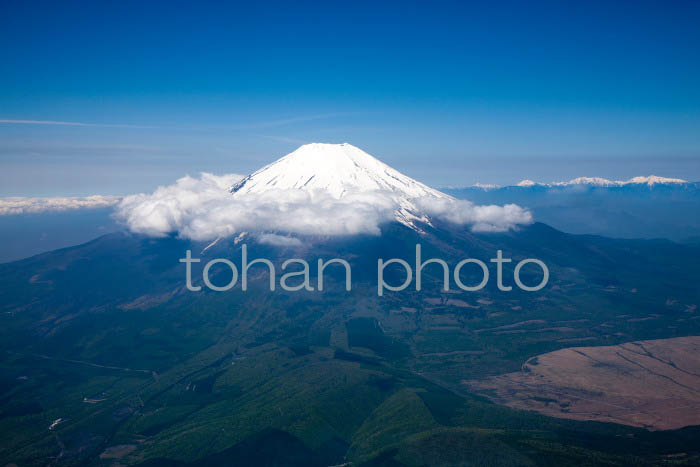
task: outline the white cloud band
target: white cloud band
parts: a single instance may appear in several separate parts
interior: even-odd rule
[[[117,208],[117,217],[135,232],[153,236],[163,236],[175,233],[183,237],[198,240],[209,240],[242,232],[280,232],[305,235],[328,235],[379,234],[381,224],[394,220],[401,206],[391,193],[380,191],[369,191],[351,194],[336,198],[322,191],[308,191],[296,189],[274,189],[234,197],[227,189],[243,177],[235,174],[219,176],[203,173],[200,178],[186,177],[180,179],[173,185],[158,188],[153,194],[140,194],[125,197]],[[505,231],[518,225],[532,223],[532,217],[528,211],[516,205],[498,206],[477,206],[470,202],[448,198],[417,198],[409,201],[428,215],[471,227],[475,231]],[[263,237],[270,243],[281,244],[281,239],[276,237]]]
[[[63,211],[82,209],[107,208],[116,205],[122,197],[112,196],[93,195],[85,197],[10,197],[0,198],[0,215],[6,215],[36,213]]]

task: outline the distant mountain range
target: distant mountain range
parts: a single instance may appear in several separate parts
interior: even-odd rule
[[[514,185],[507,185],[487,184],[477,183],[467,188],[477,188],[485,190],[489,190],[509,187],[514,186],[528,188],[537,186],[542,187],[556,187],[582,185],[605,187],[616,187],[642,185],[652,187],[656,185],[694,185],[696,183],[681,179],[663,177],[652,175],[647,176],[639,176],[626,180],[611,180],[600,177],[579,177],[566,181],[556,181],[547,183],[534,181],[529,179],[525,179]],[[449,187],[453,189],[456,187]]]
[[[648,176],[638,176],[625,181],[614,181],[599,177],[578,177],[571,180],[562,182],[540,183],[529,180],[523,180],[516,185],[522,187],[543,186],[559,186],[586,185],[608,187],[618,187],[632,185],[645,185],[652,187],[655,185],[683,185],[691,183],[682,179],[660,177],[653,175]]]
[[[537,183],[526,179],[514,186],[477,185],[461,188],[446,188],[441,190],[455,197],[481,204],[501,204],[516,203],[531,210],[535,219],[567,232],[583,234],[595,234],[612,237],[635,238],[666,238],[678,241],[696,241],[700,236],[700,182],[691,182],[679,179],[649,176],[636,177],[626,181],[613,181],[596,177],[581,177],[565,182]]]

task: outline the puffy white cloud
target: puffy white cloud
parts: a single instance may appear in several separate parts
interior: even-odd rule
[[[503,232],[520,225],[532,224],[533,220],[531,212],[515,204],[510,204],[502,206],[494,205],[476,205],[469,201],[450,198],[426,198],[417,199],[417,203],[428,215],[441,218],[453,223],[471,225],[471,229],[476,232]]]
[[[132,231],[153,236],[162,236],[175,233],[187,238],[202,240],[228,236],[241,231],[278,231],[302,234],[322,234],[329,235],[367,233],[379,233],[379,225],[392,217],[394,204],[389,197],[381,193],[363,193],[336,199],[322,192],[310,192],[292,189],[286,190],[270,190],[260,193],[235,197],[227,190],[242,176],[233,174],[221,176],[203,173],[200,178],[185,177],[180,179],[173,185],[158,188],[153,194],[141,194],[125,197],[117,208],[117,218],[123,221]]]
[[[121,200],[121,197],[115,196],[94,195],[85,197],[10,197],[0,198],[0,215],[4,215],[34,213],[74,210],[78,209],[103,208],[114,206]]]
[[[198,240],[209,240],[242,232],[259,232],[261,242],[283,246],[297,245],[298,239],[269,233],[276,232],[306,235],[380,234],[380,224],[396,219],[396,211],[406,206],[391,193],[382,191],[369,191],[347,194],[340,198],[333,197],[322,190],[270,189],[259,193],[231,194],[228,189],[243,177],[235,174],[218,176],[203,172],[199,178],[183,177],[173,185],[160,187],[153,194],[140,194],[125,197],[117,208],[117,217],[135,232],[153,236],[163,236],[175,233],[183,237]],[[470,202],[447,198],[419,198],[408,201],[430,216],[440,217],[454,223],[471,225],[473,231],[503,231],[518,225],[532,222],[531,213],[515,205],[499,206],[477,206]]]
[[[199,179],[188,176],[178,179],[174,185],[161,186],[153,194],[139,194],[127,196],[122,200],[117,209],[117,218],[124,222],[132,231],[152,236],[162,236],[179,231],[183,236],[203,240],[216,237],[218,234],[204,235],[191,235],[196,231],[209,230],[208,222],[205,218],[208,210],[221,206],[224,199],[230,198],[226,189],[241,179],[242,175],[232,174],[217,176],[207,173],[202,173]]]
[[[293,237],[285,236],[274,234],[267,233],[259,236],[258,239],[260,243],[276,246],[285,247],[294,247],[301,246],[302,242],[298,239]]]

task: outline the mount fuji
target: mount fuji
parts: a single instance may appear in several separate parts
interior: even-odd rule
[[[178,180],[175,185],[160,188],[153,193],[126,197],[119,206],[119,216],[133,232],[159,236],[176,233],[182,237],[198,240],[211,240],[245,232],[276,232],[304,235],[326,235],[381,234],[381,226],[394,221],[419,232],[441,219],[459,225],[468,225],[472,231],[503,232],[532,222],[531,213],[515,204],[478,206],[467,200],[460,200],[425,185],[403,174],[356,147],[349,144],[326,144],[314,143],[302,146],[295,151],[245,177],[203,175],[199,180],[188,177]]]
[[[445,199],[451,197],[427,186],[403,174],[358,148],[348,143],[338,144],[312,143],[301,146],[293,152],[266,166],[246,177],[231,188],[233,194],[260,193],[272,188],[285,189],[299,189],[312,192],[321,189],[337,199],[352,193],[380,190],[391,192],[404,199],[428,196]]]
[[[309,194],[312,202],[320,197],[329,196],[336,200],[369,193],[376,193],[388,197],[394,205],[394,218],[404,225],[415,227],[417,222],[429,223],[429,216],[419,206],[419,200],[456,201],[450,196],[429,187],[403,174],[358,148],[348,143],[338,144],[311,143],[302,146],[293,152],[249,175],[229,189],[238,200],[251,195],[258,195],[274,190],[300,190]]]

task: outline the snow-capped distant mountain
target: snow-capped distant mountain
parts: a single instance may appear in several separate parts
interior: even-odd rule
[[[646,184],[652,186],[658,184],[686,184],[691,183],[686,180],[673,178],[668,178],[651,175],[646,177],[635,177],[625,182],[619,182],[623,185],[630,184]]]
[[[516,186],[523,187],[530,187],[538,185],[539,184],[529,179],[525,179],[518,183]],[[477,187],[479,186],[475,185],[473,186]]]
[[[335,199],[340,199],[365,193],[381,193],[390,197],[397,205],[395,216],[399,222],[413,226],[416,220],[429,223],[428,216],[415,204],[417,199],[454,200],[451,196],[429,187],[403,174],[358,148],[348,143],[336,144],[313,143],[301,146],[293,152],[251,174],[232,186],[230,190],[236,198],[259,194],[275,190],[301,190],[310,194],[312,198],[329,196]]]
[[[659,185],[688,184],[689,182],[683,179],[659,177],[651,175],[646,177],[642,176],[635,177],[625,181],[614,181],[599,177],[580,177],[567,181],[560,182],[542,183],[535,182],[529,179],[523,180],[516,185],[520,187],[545,186],[551,187],[556,186],[587,185],[605,187],[610,187],[632,185],[646,185],[650,186]]]
[[[614,186],[618,184],[625,183],[623,182],[616,182],[600,177],[579,177],[571,180],[567,182],[555,182],[551,184],[557,186],[580,185],[609,186]]]
[[[614,181],[597,177],[579,177],[566,182],[540,183],[530,180],[524,180],[514,186],[505,186],[493,189],[485,189],[477,185],[461,188],[444,188],[444,192],[461,199],[466,199],[479,204],[504,204],[515,203],[530,210],[537,220],[569,233],[592,234],[615,237],[642,238],[666,238],[681,240],[700,236],[700,182],[689,182],[680,179],[650,176],[633,178],[625,181]]]

